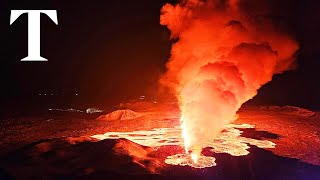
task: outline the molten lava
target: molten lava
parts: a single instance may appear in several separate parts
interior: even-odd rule
[[[202,147],[211,149],[209,150],[215,153],[227,153],[233,156],[243,156],[249,154],[249,148],[248,144],[256,146],[260,148],[273,148],[276,146],[273,142],[265,140],[258,140],[249,138],[241,137],[242,131],[238,129],[254,128],[254,126],[246,124],[239,125],[231,124],[224,127],[225,131],[218,134],[215,138],[213,137]],[[171,128],[159,128],[146,131],[122,132],[108,132],[104,134],[96,135],[91,137],[99,140],[110,139],[117,139],[124,138],[141,145],[156,148],[154,147],[158,147],[170,145],[183,146],[185,140],[181,136],[182,131],[181,127],[177,127]],[[215,159],[214,157],[206,156],[202,155],[201,152],[195,151],[189,152],[168,156],[165,161],[166,164],[186,166],[190,166],[196,168],[204,168],[209,167],[216,166]],[[201,146],[198,150],[202,150]]]
[[[179,40],[172,46],[170,62],[167,64],[168,72],[162,77],[161,82],[172,89],[178,98],[182,115],[182,125],[184,142],[187,153],[191,153],[191,158],[195,163],[201,159],[201,149],[209,142],[212,137],[216,137],[226,125],[236,119],[238,111],[242,104],[254,97],[261,86],[272,80],[272,76],[283,72],[292,68],[295,61],[294,53],[298,50],[298,45],[294,39],[282,30],[279,24],[273,24],[268,17],[268,8],[260,13],[260,9],[248,11],[242,0],[206,0],[185,0],[176,5],[166,4],[162,9],[161,24],[166,25],[171,32],[171,37]]]
[[[192,153],[190,157],[188,154],[177,154],[172,156],[166,157],[168,158],[164,161],[168,164],[184,166],[190,166],[196,168],[204,168],[216,166],[215,159],[214,157],[210,157],[201,155],[199,157],[195,157],[198,159],[192,159]]]

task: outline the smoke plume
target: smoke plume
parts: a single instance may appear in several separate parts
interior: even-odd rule
[[[243,8],[241,0],[185,0],[175,5],[167,4],[162,7],[161,24],[166,26],[171,32],[171,38],[178,40],[172,45],[171,58],[167,65],[167,73],[162,77],[161,82],[173,89],[178,98],[182,115],[182,124],[186,149],[199,153],[208,140],[214,138],[225,126],[236,118],[236,114],[242,104],[254,97],[261,86],[272,80],[272,76],[283,72],[292,68],[295,60],[294,55],[298,49],[298,45],[295,40],[276,26],[266,17],[249,12]]]

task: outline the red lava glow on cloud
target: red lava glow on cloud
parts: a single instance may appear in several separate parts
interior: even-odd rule
[[[289,35],[273,24],[267,17],[254,15],[250,12],[246,12],[241,6],[242,0],[184,0],[175,5],[167,4],[162,7],[160,23],[168,28],[171,32],[171,38],[178,40],[172,45],[171,57],[167,65],[167,71],[161,79],[161,83],[173,90],[178,99],[182,115],[182,124],[184,141],[186,152],[191,153],[191,157],[196,160],[200,156],[202,148],[214,137],[218,135],[226,125],[236,119],[237,112],[242,104],[254,97],[261,86],[272,80],[273,75],[292,69],[295,62],[294,54],[299,48],[298,43]]]

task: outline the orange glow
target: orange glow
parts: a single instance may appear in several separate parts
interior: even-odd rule
[[[180,120],[182,123],[181,127],[182,131],[182,136],[184,140],[184,144],[186,153],[188,153],[190,145],[188,135],[186,129],[186,127],[184,123],[184,116],[182,115]]]
[[[240,0],[228,0],[224,1],[216,0],[185,0],[176,5],[166,4],[162,9],[160,23],[168,27],[171,32],[171,38],[179,39],[172,47],[170,60],[167,66],[168,70],[161,80],[162,84],[171,88],[178,99],[182,117],[182,135],[184,139],[186,152],[191,152],[193,159],[198,159],[201,155],[201,149],[209,142],[212,137],[216,137],[226,125],[236,119],[238,111],[242,104],[254,97],[261,86],[271,81],[274,74],[281,73],[292,68],[295,60],[294,54],[298,49],[298,45],[293,38],[276,27],[266,19],[255,19],[262,16],[246,12],[239,4]]]
[[[181,127],[182,131],[182,135],[184,142],[184,143],[186,154],[189,154],[189,151],[191,151],[190,155],[191,157],[191,158],[195,164],[198,163],[198,160],[201,154],[202,147],[190,147],[189,137],[187,132],[186,127],[184,123],[184,115],[183,117],[182,115],[180,120],[182,123]]]
[[[212,137],[203,147],[209,148],[214,153],[227,153],[233,156],[243,156],[249,154],[249,148],[248,144],[256,146],[260,148],[273,148],[276,146],[273,142],[265,140],[258,140],[249,138],[241,137],[242,131],[238,129],[254,128],[254,126],[246,124],[239,125],[231,124],[224,127],[225,131],[221,132],[214,138]],[[91,136],[94,138],[99,140],[110,139],[117,139],[124,138],[141,145],[151,147],[159,147],[169,145],[184,146],[186,140],[181,137],[182,131],[181,127],[175,127],[173,128],[159,128],[146,131],[122,132],[109,132],[102,134]],[[189,166],[196,168],[204,168],[209,167],[216,166],[215,159],[214,157],[205,156],[201,154],[202,147],[194,147],[183,154],[177,154],[170,156],[166,157],[165,163],[172,165]]]
[[[191,154],[191,159],[192,159],[194,163],[198,163],[199,155],[197,153],[193,152]]]

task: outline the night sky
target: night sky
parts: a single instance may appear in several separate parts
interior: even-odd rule
[[[0,5],[1,69],[0,73],[1,87],[0,93],[2,107],[29,106],[35,106],[45,102],[49,103],[59,101],[69,105],[74,103],[87,105],[92,104],[109,104],[140,95],[156,95],[158,78],[165,70],[165,64],[170,56],[170,48],[171,44],[169,31],[159,24],[160,10],[165,3],[175,1],[156,0],[114,1],[104,0],[94,1],[76,0],[60,1],[15,1],[1,0]],[[297,54],[298,59],[296,70],[275,76],[273,81],[263,87],[258,94],[249,104],[295,105],[320,110],[320,2],[315,0],[270,0],[270,4],[273,10],[268,16],[274,20],[288,25],[288,30],[300,44],[301,48]],[[41,55],[49,60],[48,62],[20,62],[21,59],[27,56],[27,16],[23,15],[11,26],[9,25],[10,17],[10,11],[15,9],[54,9],[58,11],[58,17],[59,25],[57,26],[46,16],[41,16]],[[51,97],[39,97],[39,93],[56,94]],[[254,5],[249,3],[248,8],[259,8]]]

